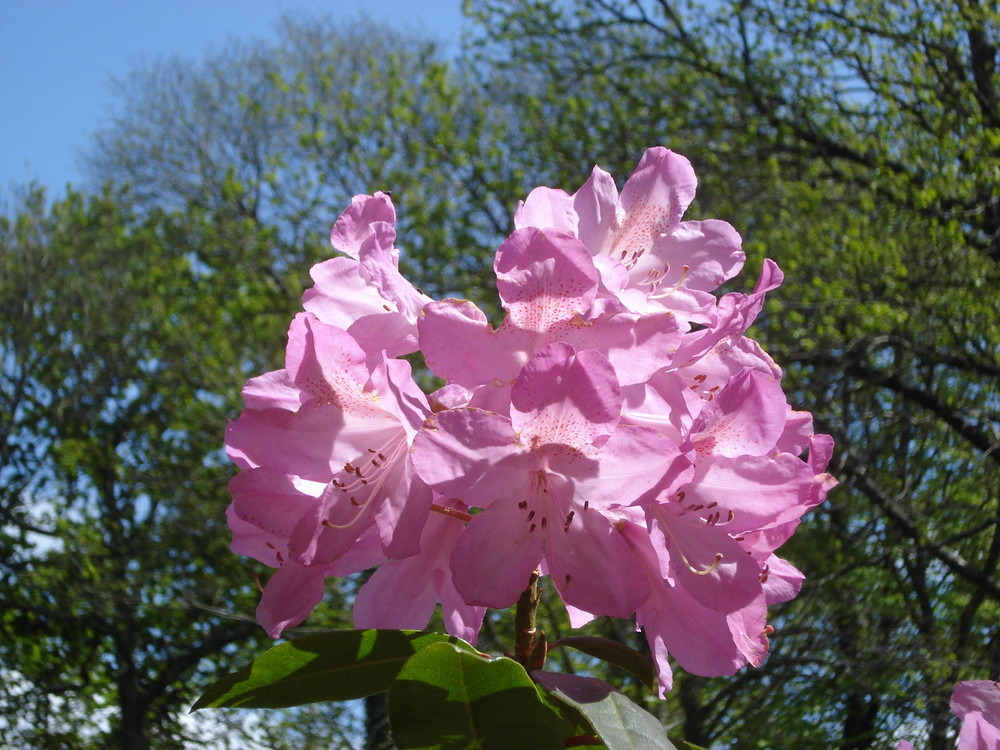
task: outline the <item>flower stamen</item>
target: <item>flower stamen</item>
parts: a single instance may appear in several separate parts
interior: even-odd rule
[[[672,286],[664,290],[659,289],[662,283],[662,279],[658,278],[650,283],[650,290],[647,294],[648,299],[660,299],[668,297],[676,291],[684,282],[691,268],[686,264],[682,266],[682,272],[679,280]],[[667,270],[670,267],[665,267],[665,274]]]

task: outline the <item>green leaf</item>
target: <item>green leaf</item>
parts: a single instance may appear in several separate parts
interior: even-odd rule
[[[561,734],[557,728],[562,719],[542,703],[531,680],[519,664],[508,658],[490,658],[464,651],[445,643],[431,644],[413,656],[402,669],[390,692],[389,710],[394,740],[401,750],[558,750],[564,747]]]
[[[273,708],[302,705],[315,702],[349,700],[387,691],[406,661],[417,652],[429,645],[443,642],[474,653],[473,647],[459,639],[441,634],[402,630],[351,630],[311,634],[281,644],[266,651],[245,667],[213,684],[192,707],[192,711],[207,707]]]
[[[674,744],[678,750],[706,750],[705,748],[675,737],[671,737],[670,739]]]
[[[587,719],[608,750],[678,750],[668,738],[665,729],[653,716],[605,683],[593,678],[537,670],[531,674],[537,682],[554,697],[575,708]]]
[[[639,652],[621,643],[604,638],[588,636],[573,636],[560,639],[551,644],[550,648],[557,646],[564,646],[574,648],[589,655],[617,666],[631,674],[650,690],[654,692],[656,685],[656,673],[654,665],[650,659]]]

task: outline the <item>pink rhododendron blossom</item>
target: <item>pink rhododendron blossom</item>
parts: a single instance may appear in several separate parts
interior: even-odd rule
[[[560,340],[576,348],[598,350],[610,360],[621,384],[640,383],[669,361],[680,340],[680,331],[673,314],[664,312],[642,317],[616,311],[590,316],[598,291],[598,275],[589,252],[574,237],[553,231],[527,228],[515,231],[497,251],[495,266],[499,294],[507,315],[502,326],[494,331],[481,311],[468,301],[449,300],[427,304],[419,321],[420,345],[429,368],[444,379],[478,391],[472,398],[470,404],[503,413],[513,381],[531,356],[545,345]]]
[[[962,721],[958,746],[959,750],[1000,750],[1000,682],[988,680],[978,680],[957,683],[950,702],[951,709]]]
[[[697,181],[689,160],[663,147],[648,148],[619,195],[612,176],[596,166],[584,186],[571,196],[558,189],[536,188],[520,206],[515,216],[515,226],[551,227],[578,236],[591,253],[604,259],[598,263],[606,287],[627,309],[644,314],[659,309],[672,310],[684,319],[707,325],[716,301],[710,293],[738,273],[744,262],[740,235],[728,224],[718,220],[680,221],[694,197]]]
[[[435,415],[418,435],[414,447],[414,463],[420,476],[439,492],[485,510],[473,519],[456,543],[453,560],[456,588],[472,603],[503,608],[515,603],[531,573],[543,559],[564,601],[595,614],[629,616],[648,594],[645,581],[630,574],[636,560],[602,511],[660,493],[678,481],[687,465],[673,442],[648,427],[618,427],[621,405],[620,389],[609,361],[595,350],[574,351],[567,343],[552,343],[537,353],[522,371],[511,392],[511,418],[473,408],[449,410]]]
[[[431,299],[411,285],[399,272],[399,252],[395,247],[395,210],[388,195],[378,192],[371,196],[355,196],[350,207],[338,218],[331,234],[331,244],[348,257],[336,257],[318,264],[310,272],[315,284],[303,294],[303,309],[315,314],[320,321],[348,330],[364,350],[385,351],[392,357],[416,351],[416,320],[422,308]]]
[[[954,688],[950,703],[951,711],[962,720],[958,739],[957,750],[1000,750],[1000,681],[986,680],[960,681]],[[913,750],[913,745],[907,740],[900,740],[896,750]]]
[[[475,645],[487,607],[468,604],[456,590],[452,578],[450,556],[455,543],[464,528],[462,521],[450,516],[435,513],[427,520],[420,542],[420,552],[410,557],[385,562],[362,587],[357,596],[354,607],[354,621],[357,628],[391,628],[422,629],[426,627],[438,602],[442,608],[442,615],[448,632]],[[463,504],[438,497],[441,504],[463,512],[468,509]]]
[[[248,383],[248,402],[253,404],[228,428],[227,445],[230,457],[244,469],[230,484],[234,498],[229,515],[234,528],[234,548],[254,554],[258,560],[290,569],[268,582],[268,588],[301,585],[314,591],[316,577],[353,549],[370,525],[377,529],[384,554],[390,557],[408,556],[419,551],[419,536],[431,504],[430,490],[410,469],[409,442],[430,411],[422,394],[410,378],[408,363],[366,354],[345,330],[323,324],[309,313],[297,315],[290,328],[285,370]],[[310,610],[297,598],[293,603],[306,614]]]
[[[541,186],[530,193],[515,214],[515,231],[498,246],[493,266],[504,321],[494,328],[475,303],[458,299],[431,300],[400,274],[393,205],[386,193],[355,197],[333,227],[330,242],[342,255],[317,264],[289,333],[284,368],[251,379],[244,388],[245,410],[227,429],[227,452],[240,471],[230,483],[232,549],[276,569],[265,585],[257,617],[272,637],[301,622],[322,598],[326,578],[372,570],[353,605],[359,628],[424,628],[439,605],[448,632],[475,643],[487,607],[510,607],[537,571],[548,578],[577,628],[596,616],[634,617],[653,653],[662,693],[671,688],[673,663],[700,675],[726,675],[765,659],[769,645],[768,606],[795,597],[804,575],[777,554],[809,509],[822,502],[836,481],[828,472],[833,440],[815,433],[811,416],[790,406],[781,387],[781,371],[748,330],[783,277],[775,262],[765,259],[752,292],[717,293],[743,266],[742,238],[729,224],[718,220],[683,220],[697,185],[688,159],[661,147],[648,149],[620,192],[611,175],[597,167],[576,194]],[[964,692],[958,699],[977,737],[986,735],[990,706]],[[418,351],[429,369],[444,382],[426,396],[401,356]]]

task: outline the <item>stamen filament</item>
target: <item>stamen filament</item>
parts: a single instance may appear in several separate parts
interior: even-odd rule
[[[651,289],[647,296],[650,299],[658,299],[667,297],[676,291],[684,282],[690,270],[689,265],[684,265],[682,268],[682,273],[680,278],[673,286],[661,291]],[[659,282],[657,282],[655,287],[659,287]]]
[[[724,557],[723,553],[716,553],[714,561],[710,564],[708,568],[700,570],[694,567],[685,554],[680,544],[672,532],[669,525],[661,515],[659,508],[654,506],[653,511],[662,528],[674,543],[674,546],[688,570],[694,574],[703,576],[708,575],[716,570]]]
[[[431,510],[449,517],[455,518],[465,523],[471,522],[473,516],[458,509],[440,505],[436,503],[431,503]]]

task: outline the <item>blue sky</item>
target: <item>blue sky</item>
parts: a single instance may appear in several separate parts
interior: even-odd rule
[[[112,98],[107,84],[113,76],[124,77],[134,63],[142,59],[175,54],[195,58],[224,44],[227,39],[268,36],[281,13],[301,10],[350,20],[366,10],[380,20],[450,39],[457,39],[462,27],[461,0],[277,0],[27,0],[0,0],[0,196],[32,179],[49,188],[51,197],[62,193],[67,182],[79,185],[84,181],[76,157],[101,122]]]

